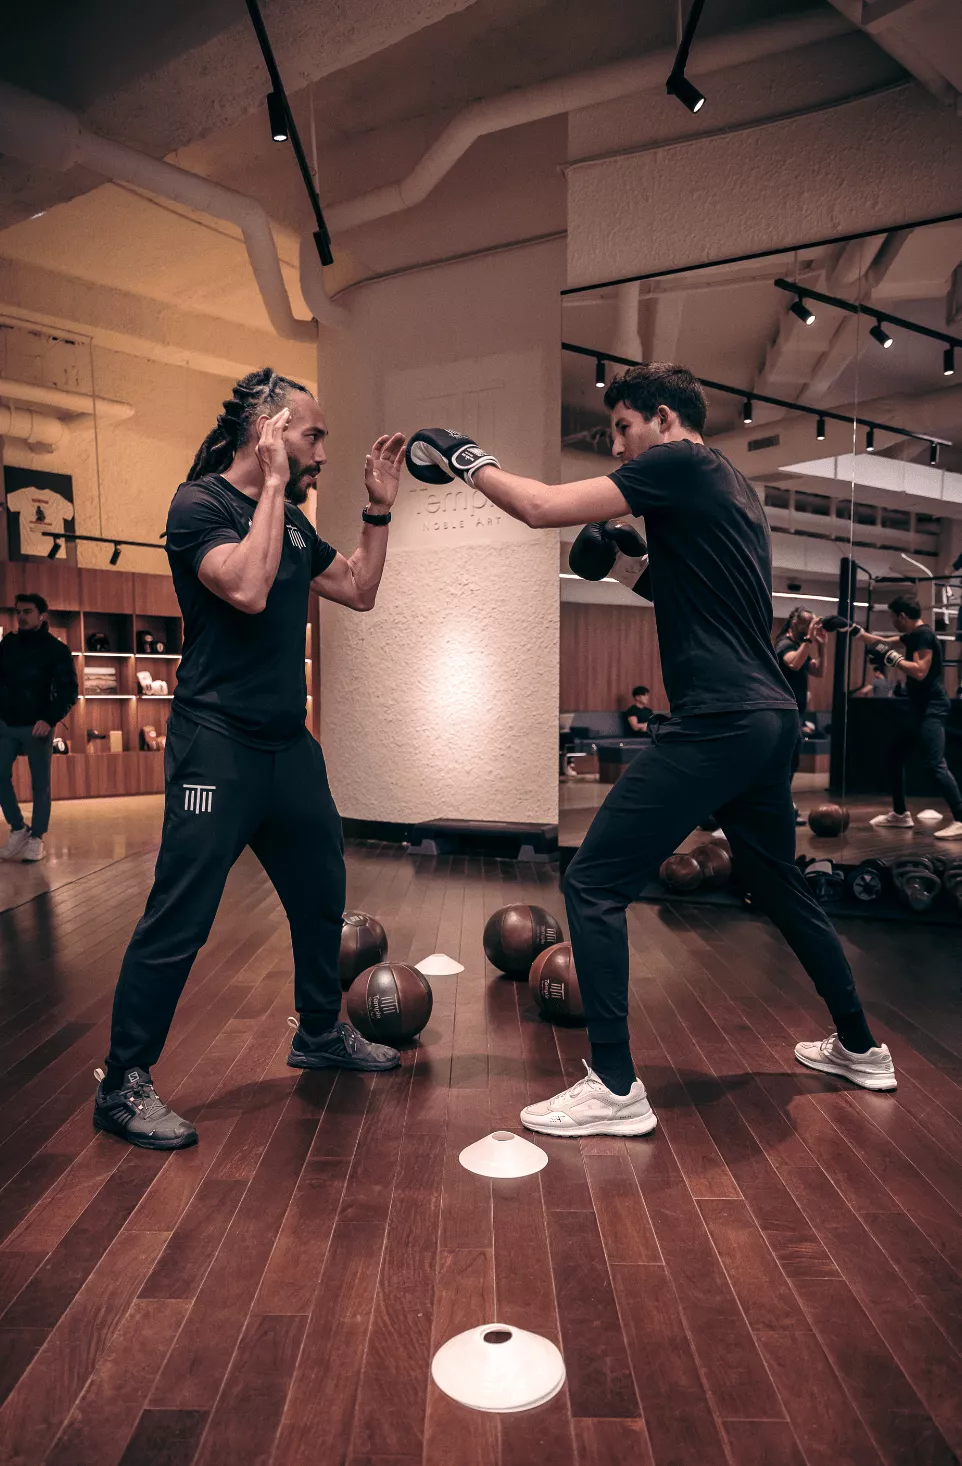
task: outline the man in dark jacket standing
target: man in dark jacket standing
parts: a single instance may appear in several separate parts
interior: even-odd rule
[[[0,806],[12,833],[0,853],[1,860],[36,861],[45,857],[43,840],[49,821],[51,798],[50,768],[54,727],[78,700],[78,685],[72,656],[68,647],[50,632],[47,620],[48,602],[39,594],[25,593],[15,598],[18,631],[0,640]],[[28,757],[33,799],[31,826],[26,825],[14,791],[12,773],[16,757],[22,753]]]

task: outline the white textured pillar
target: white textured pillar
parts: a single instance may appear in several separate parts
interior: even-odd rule
[[[362,615],[326,605],[321,619],[322,737],[335,799],[347,818],[404,822],[435,818],[556,822],[559,598],[557,531],[532,531],[501,514],[481,494],[458,483],[437,490],[416,484],[405,472],[392,527],[386,571],[375,611]],[[364,498],[363,456],[379,432],[442,425],[473,433],[514,470],[557,481],[559,473],[559,298],[564,266],[564,245],[550,243],[361,286],[349,298],[354,323],[342,336],[323,332],[319,352],[319,393],[330,425],[329,464],[321,481],[317,518],[319,532],[347,554],[355,547]]]

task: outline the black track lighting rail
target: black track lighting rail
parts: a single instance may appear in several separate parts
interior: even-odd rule
[[[253,26],[270,78],[274,99],[270,106],[273,111],[281,110],[286,118],[288,133],[315,218],[317,227],[313,234],[322,266],[334,263],[330,237],[325,221],[321,205],[288,100],[257,0],[245,0]]]
[[[53,542],[46,558],[55,558],[59,552],[60,544],[83,542],[107,544],[114,547],[110,559],[110,564],[114,565],[119,561],[122,547],[148,548],[163,551],[165,547],[161,543],[134,541],[122,538],[87,535],[65,531],[41,531],[41,536],[50,538]]]
[[[794,295],[802,301],[809,300],[819,302],[851,314],[867,316],[879,323],[894,325],[918,335],[939,341],[947,346],[962,348],[962,338],[950,334],[895,315],[882,308],[853,302],[806,287],[782,278],[776,278],[772,283],[778,288]]]
[[[695,377],[703,387],[755,403],[761,402],[790,411],[814,417],[818,422],[827,419],[850,425],[854,422],[858,426],[937,446],[952,446],[951,440],[864,417],[836,412],[824,407],[815,407],[761,393],[754,390],[723,383],[701,377]],[[589,357],[598,362],[629,366],[642,365],[637,359],[627,358],[593,348],[584,347],[562,341],[562,350]]]

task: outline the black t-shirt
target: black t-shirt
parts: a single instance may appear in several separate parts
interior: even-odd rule
[[[932,656],[929,671],[924,679],[920,680],[907,676],[905,684],[907,697],[912,708],[917,714],[949,712],[950,706],[943,678],[943,654],[941,644],[933,631],[927,626],[922,626],[904,636],[905,658],[912,659],[917,651],[932,650]]]
[[[800,668],[794,669],[786,665],[784,660],[785,654],[798,651],[801,644],[794,641],[791,637],[786,635],[775,642],[775,654],[782,672],[794,694],[799,713],[803,714],[807,708],[809,673],[809,662],[807,659]]]
[[[310,582],[332,564],[336,551],[319,537],[299,508],[285,503],[285,529],[280,563],[263,612],[251,616],[235,608],[201,584],[196,571],[207,553],[217,545],[239,543],[248,533],[257,503],[217,474],[179,486],[169,510],[165,543],[184,623],[184,642],[173,707],[191,719],[254,747],[277,751],[293,742],[304,728],[306,712],[305,644]]]
[[[624,712],[625,725],[629,735],[633,735],[635,732],[627,721],[630,717],[634,717],[644,728],[647,724],[653,711],[650,707],[633,704]]]
[[[772,617],[770,532],[762,505],[753,487],[720,453],[704,445],[684,440],[652,447],[611,474],[634,514],[644,516],[663,677],[673,716],[759,709],[796,709],[796,700],[778,665],[770,635]]]

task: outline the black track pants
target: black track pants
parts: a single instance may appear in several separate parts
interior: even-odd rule
[[[290,923],[294,963],[294,1005],[310,1032],[320,1032],[337,1022],[341,998],[338,959],[345,892],[342,828],[328,785],[322,750],[307,732],[292,746],[279,752],[260,751],[175,716],[169,724],[165,759],[166,799],[162,841],[150,896],[124,957],[114,1001],[109,1065],[150,1068],[162,1051],[178,1001],[197,953],[209,935],[230,869],[249,844],[278,892]]]
[[[852,975],[834,928],[795,865],[795,827],[790,770],[799,727],[795,710],[764,710],[672,719],[652,727],[652,740],[625,770],[599,810],[578,853],[567,870],[563,885],[574,957],[592,1042],[627,1041],[629,957],[625,909],[678,845],[698,825],[714,815],[729,840],[742,884],[752,893],[753,905],[765,912],[778,927],[812,979],[834,1018],[843,1017],[861,1009]]]
[[[949,768],[945,756],[947,714],[931,714],[914,720],[911,728],[898,735],[889,749],[888,762],[894,811],[899,814],[906,812],[905,791],[905,765],[908,755],[917,744],[920,752],[955,820],[962,820],[962,799],[957,782]]]

